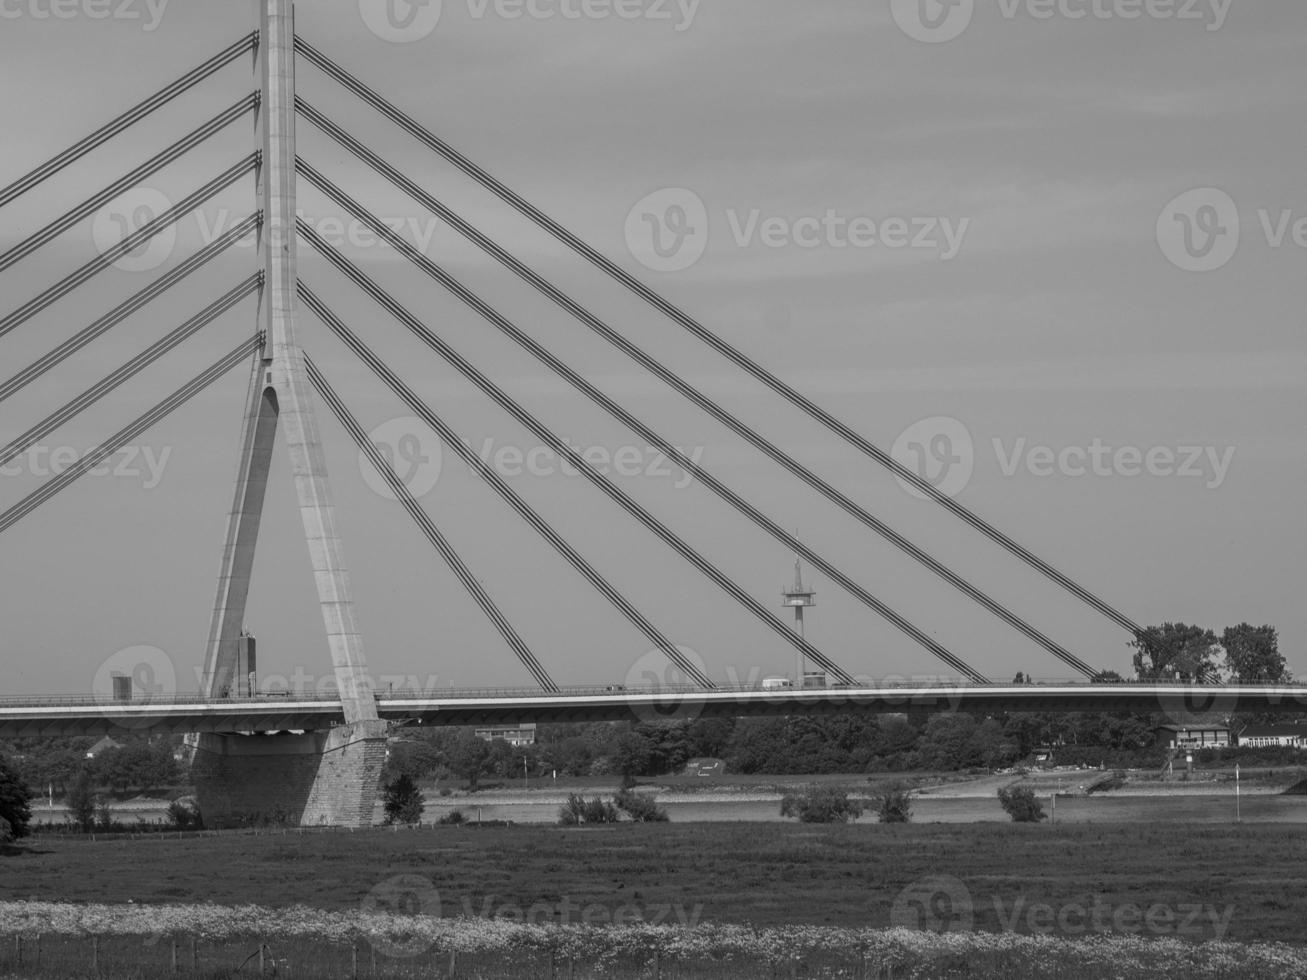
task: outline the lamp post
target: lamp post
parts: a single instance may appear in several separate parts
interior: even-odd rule
[[[1240,776],[1239,764],[1236,762],[1236,824],[1241,822]]]

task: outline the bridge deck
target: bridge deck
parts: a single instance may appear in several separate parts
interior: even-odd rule
[[[1307,711],[1307,686],[1213,686],[1124,683],[1067,685],[935,685],[769,691],[754,689],[576,689],[548,695],[537,691],[490,691],[396,692],[376,696],[379,716],[393,723],[449,726],[590,721],[643,720],[861,712],[886,713],[914,711],[1041,712],[1103,711],[1165,714],[1177,719],[1196,713],[1248,711]],[[321,730],[344,722],[340,700],[329,694],[294,695],[217,699],[188,695],[115,702],[94,697],[0,698],[0,737],[107,734]]]

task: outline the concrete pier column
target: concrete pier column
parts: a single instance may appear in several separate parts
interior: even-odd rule
[[[206,657],[203,693],[214,698],[234,695],[237,645],[243,624],[277,427],[283,435],[326,632],[327,645],[346,724],[322,733],[205,735],[192,739],[195,777],[206,822],[219,823],[275,813],[297,824],[337,823],[351,826],[370,825],[384,763],[386,726],[378,718],[313,406],[312,395],[297,334],[296,141],[294,24],[292,0],[257,0],[260,23],[258,69],[263,93],[258,118],[263,152],[258,187],[263,215],[261,246],[264,276],[259,315],[266,346],[255,364],[245,419],[234,501],[230,515]]]

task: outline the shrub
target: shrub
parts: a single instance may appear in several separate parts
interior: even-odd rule
[[[813,785],[800,792],[786,792],[781,802],[781,816],[796,817],[803,823],[846,823],[859,817],[864,810],[862,804],[849,799],[847,792],[836,787]]]
[[[587,800],[576,794],[571,794],[559,812],[559,825],[570,826],[589,824],[607,824],[619,822],[618,810],[612,803],[597,797]]]
[[[197,830],[203,828],[203,820],[197,805],[191,801],[178,799],[171,802],[168,807],[167,818],[170,825],[175,829],[181,831]]]
[[[467,819],[461,810],[456,809],[438,819],[439,825],[454,826],[460,826],[466,823]]]
[[[911,819],[912,802],[910,793],[903,785],[895,784],[886,788],[883,793],[876,798],[876,811],[880,822],[885,824],[894,823],[909,823]]]
[[[409,774],[403,774],[388,785],[384,792],[384,808],[387,824],[401,823],[408,825],[419,824],[424,810],[423,796],[414,779]]]
[[[998,796],[1001,804],[1014,822],[1039,822],[1046,818],[1043,808],[1032,789],[1024,786],[1011,785],[999,789]]]
[[[626,813],[635,822],[669,822],[669,817],[665,809],[657,805],[655,796],[647,794],[639,794],[627,789],[623,789],[617,794],[615,801],[617,808]]]

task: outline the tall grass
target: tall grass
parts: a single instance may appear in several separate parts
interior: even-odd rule
[[[1267,980],[1307,975],[1307,950],[1274,944],[1195,943],[1102,937],[1076,941],[980,932],[937,934],[916,931],[796,927],[757,929],[741,926],[545,926],[484,919],[445,919],[362,911],[332,913],[302,908],[274,910],[248,906],[78,906],[49,903],[0,903],[0,978],[30,980],[97,976],[111,980],[150,980],[178,975],[207,978],[258,975],[261,951],[264,975],[317,978],[388,978],[451,977],[508,980],[647,980],[755,980],[770,977],[845,978],[993,978],[997,980],[1112,977],[1122,980]]]

